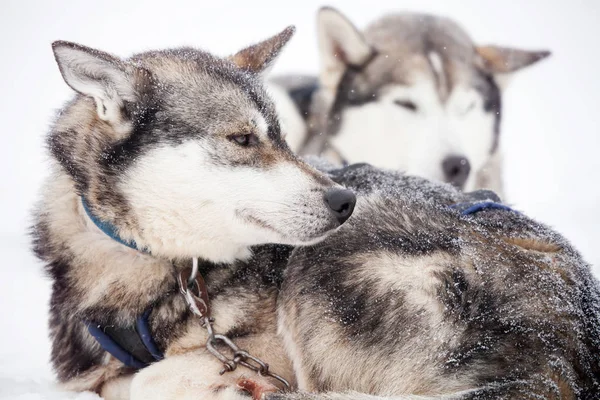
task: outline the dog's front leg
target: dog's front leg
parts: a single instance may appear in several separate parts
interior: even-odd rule
[[[274,392],[278,390],[269,379],[241,367],[231,372],[219,375],[223,365],[204,349],[194,351],[169,357],[142,370],[135,375],[131,384],[130,400],[147,400],[151,399],[174,400],[201,399],[206,400],[217,399],[221,400],[230,399],[249,400],[249,395],[258,400],[266,393]]]

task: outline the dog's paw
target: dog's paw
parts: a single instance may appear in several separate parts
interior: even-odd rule
[[[166,358],[145,368],[136,374],[131,382],[130,395],[130,400],[151,400],[155,399],[166,400],[260,400],[264,398],[266,394],[277,392],[278,388],[271,379],[240,368],[220,375],[219,371],[224,367],[213,356],[201,351]]]
[[[226,380],[212,385],[208,388],[212,391],[209,398],[216,400],[263,400],[267,394],[277,392],[279,389],[265,378],[258,375],[254,377],[241,377],[237,378],[237,382],[233,385]],[[203,400],[207,398],[204,396]]]
[[[242,390],[250,394],[254,400],[260,400],[264,398],[267,394],[276,392],[279,390],[276,386],[269,382],[263,377],[257,376],[258,379],[252,378],[245,378],[243,377],[238,380],[237,386]]]
[[[232,386],[224,386],[220,385],[218,386],[212,386],[207,392],[203,393],[198,393],[197,396],[198,400],[251,400],[250,394],[240,388]]]

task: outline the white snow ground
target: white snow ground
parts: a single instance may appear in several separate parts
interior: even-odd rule
[[[597,155],[600,133],[600,89],[598,49],[600,2],[593,0],[533,0],[515,3],[486,0],[469,0],[322,1],[207,1],[107,0],[100,2],[3,0],[0,5],[0,84],[2,119],[2,148],[0,252],[4,261],[0,267],[0,344],[0,399],[96,399],[94,394],[64,394],[53,388],[51,371],[47,363],[49,348],[46,326],[49,283],[43,277],[40,264],[30,255],[24,232],[29,223],[28,214],[46,170],[43,138],[54,111],[71,95],[54,63],[49,43],[57,39],[71,40],[125,56],[144,49],[193,44],[224,56],[255,41],[268,37],[289,24],[297,25],[297,34],[275,68],[274,73],[315,72],[317,61],[314,19],[318,6],[327,4],[336,6],[361,27],[386,11],[407,10],[434,12],[456,18],[479,42],[553,50],[553,57],[522,73],[514,81],[505,96],[502,145],[506,155],[506,183],[508,198],[519,209],[555,227],[575,243],[600,277],[600,212],[598,208],[600,189],[596,175],[600,165]]]

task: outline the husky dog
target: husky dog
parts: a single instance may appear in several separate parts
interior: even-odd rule
[[[177,272],[190,265],[192,256],[201,258],[210,293],[216,331],[240,338],[239,343],[259,357],[266,357],[279,374],[292,378],[288,362],[282,352],[271,354],[271,348],[282,348],[275,334],[275,306],[278,269],[258,275],[247,267],[241,277],[238,264],[250,258],[252,245],[271,243],[306,245],[322,240],[351,216],[356,196],[297,158],[284,141],[274,106],[262,87],[261,72],[271,63],[294,32],[292,27],[225,60],[193,48],[146,52],[124,59],[73,43],[59,41],[53,44],[54,54],[64,80],[78,94],[60,112],[47,139],[54,161],[53,172],[46,184],[33,227],[35,253],[43,260],[53,281],[50,314],[53,365],[60,381],[73,390],[94,390],[109,398],[172,398],[182,391],[192,398],[206,398],[235,389],[242,370],[220,377],[219,361],[204,349],[207,334],[198,318],[193,318],[177,288]],[[105,352],[88,332],[88,325],[127,329],[147,309],[152,309],[148,321],[157,345],[167,357],[133,378],[132,371]],[[285,251],[273,250],[268,257],[257,252],[254,257],[275,264]],[[269,267],[265,261],[256,264]]]
[[[362,33],[339,12],[331,8],[322,8],[318,14],[318,35],[321,64],[318,78],[304,77],[282,77],[274,79],[274,94],[283,119],[289,127],[288,142],[293,150],[303,154],[321,154],[336,162],[367,162],[382,168],[396,169],[431,179],[451,183],[463,189],[488,188],[502,194],[500,139],[502,92],[509,77],[515,72],[548,56],[549,51],[529,51],[493,46],[477,46],[462,28],[449,19],[428,15],[407,13],[386,16],[374,22]],[[297,107],[290,107],[290,97],[295,101]],[[289,96],[286,100],[282,88],[286,89]]]
[[[449,187],[429,184],[419,179],[378,171],[365,164],[331,172],[332,179],[356,191],[358,200],[354,214],[344,226],[319,244],[296,249],[289,259],[279,299],[279,329],[293,364],[299,388],[305,392],[271,396],[275,399],[376,399],[372,396],[406,399],[598,399],[600,392],[600,289],[588,266],[564,238],[521,214],[497,205],[470,215],[448,204],[464,200]]]

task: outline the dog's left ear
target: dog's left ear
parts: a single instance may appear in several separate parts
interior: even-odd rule
[[[485,46],[477,46],[475,49],[483,68],[487,71],[498,77],[501,85],[504,86],[512,73],[531,65],[550,56],[551,52],[546,50],[536,51],[532,51],[489,45]]]
[[[295,32],[295,26],[289,26],[276,35],[257,44],[248,47],[241,50],[234,55],[229,59],[240,68],[255,73],[264,73],[266,69],[270,67],[283,48],[291,38]]]

